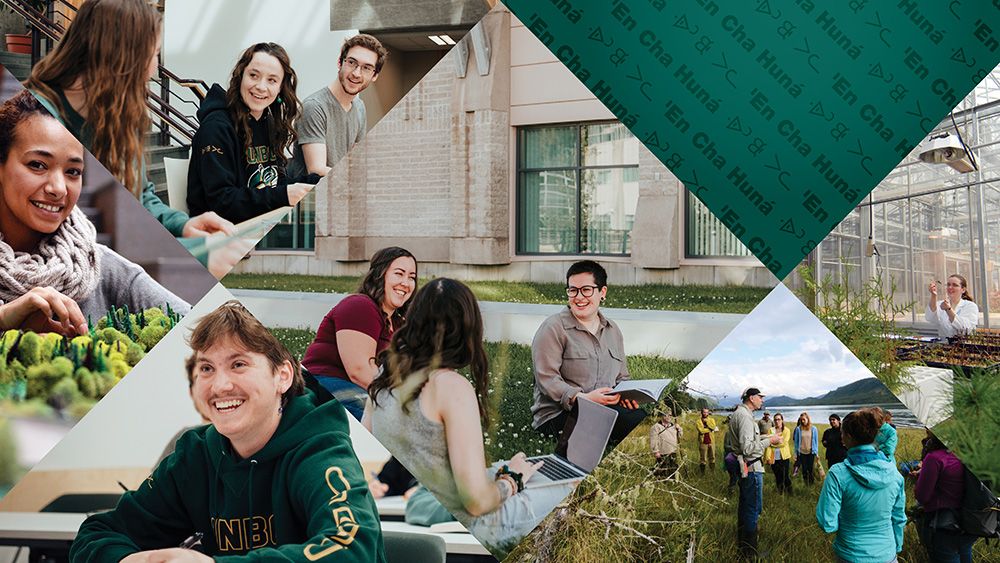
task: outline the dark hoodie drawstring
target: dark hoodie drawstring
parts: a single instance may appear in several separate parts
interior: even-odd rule
[[[251,522],[254,517],[252,497],[253,493],[253,474],[256,467],[258,463],[256,459],[250,459],[250,467],[248,481],[248,515],[251,520]]]

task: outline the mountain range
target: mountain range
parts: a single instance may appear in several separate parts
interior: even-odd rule
[[[896,397],[876,378],[865,378],[837,388],[820,396],[803,398],[797,398],[781,395],[764,397],[766,407],[791,406],[829,405],[901,405]]]

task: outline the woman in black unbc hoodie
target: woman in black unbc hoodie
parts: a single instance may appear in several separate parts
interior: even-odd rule
[[[280,207],[297,204],[313,186],[305,183],[289,183],[284,173],[287,150],[295,140],[293,123],[300,113],[300,105],[295,93],[297,78],[286,51],[276,43],[257,43],[244,51],[232,72],[228,91],[215,83],[204,100],[198,112],[200,127],[192,142],[188,182],[187,202],[191,214],[213,211],[236,224]]]

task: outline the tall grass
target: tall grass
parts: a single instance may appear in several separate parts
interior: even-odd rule
[[[530,409],[534,399],[534,378],[530,346],[515,344],[507,342],[485,342],[485,346],[490,366],[490,385],[489,390],[492,426],[483,433],[488,460],[508,459],[519,451],[530,455],[552,453],[556,441],[539,433],[531,427],[532,418]],[[697,362],[648,356],[629,356],[627,360],[632,379],[670,378],[677,383],[667,392],[676,397],[687,397],[676,391],[680,383],[695,366]],[[272,333],[299,359],[315,337],[315,332],[302,329],[271,328]]]
[[[606,457],[590,477],[510,554],[507,561],[524,562],[537,560],[588,563],[624,561],[679,562],[691,559],[695,561],[738,561],[736,541],[737,492],[727,490],[728,475],[721,468],[721,440],[716,444],[718,464],[703,476],[699,472],[694,413],[682,417],[683,438],[681,476],[678,481],[653,476],[654,461],[648,446],[648,423],[636,429],[616,450]],[[772,472],[765,474],[764,510],[760,520],[760,545],[768,561],[833,561],[832,536],[824,533],[816,522],[815,507],[823,483],[818,480],[812,487],[805,486],[801,477],[793,478],[793,494],[786,496],[778,495]],[[923,432],[915,429],[899,429],[898,461],[919,458]],[[929,562],[911,524],[907,525],[900,563],[925,563]],[[1000,546],[976,542],[976,561],[1000,561]],[[913,506],[913,483],[906,484],[908,506]],[[825,449],[821,444],[819,459],[825,460]]]
[[[491,460],[508,459],[519,451],[534,455],[553,452],[555,440],[540,434],[532,428],[532,418],[530,409],[534,399],[534,378],[530,346],[502,342],[498,343],[487,342],[485,346],[490,362],[490,392],[492,407],[491,418],[495,421],[491,429],[486,432],[487,457]],[[631,379],[672,379],[677,383],[667,392],[675,394],[680,383],[697,364],[697,362],[649,356],[627,356]]]

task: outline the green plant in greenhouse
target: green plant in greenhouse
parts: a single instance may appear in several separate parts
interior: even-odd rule
[[[881,274],[868,280],[855,289],[849,282],[849,272],[841,276],[841,281],[835,281],[829,275],[817,281],[811,268],[802,265],[799,270],[804,286],[798,290],[799,297],[808,304],[819,320],[893,393],[897,393],[907,386],[906,368],[913,364],[896,359],[896,342],[886,339],[886,335],[898,335],[904,332],[896,323],[896,317],[910,308],[911,304],[900,304],[895,301],[897,286],[892,277],[884,284]]]

